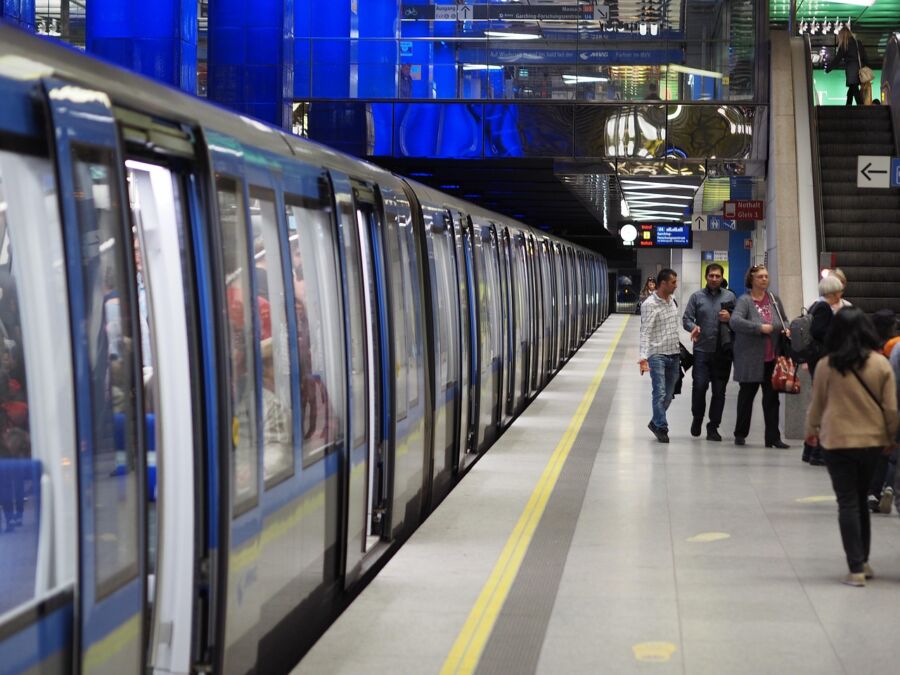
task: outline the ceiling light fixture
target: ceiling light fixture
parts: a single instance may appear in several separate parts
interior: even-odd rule
[[[529,40],[540,39],[541,35],[529,33],[517,33],[498,31],[485,31],[484,35],[489,38],[495,39],[514,40]]]

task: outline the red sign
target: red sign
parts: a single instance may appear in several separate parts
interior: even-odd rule
[[[737,200],[735,201],[725,201],[723,205],[723,214],[725,219],[738,220],[764,220],[764,202],[761,200]]]

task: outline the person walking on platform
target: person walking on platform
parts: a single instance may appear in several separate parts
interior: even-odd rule
[[[706,287],[692,294],[683,313],[682,324],[685,330],[689,331],[694,344],[693,353],[692,417],[691,436],[700,437],[706,406],[706,393],[711,383],[712,391],[707,428],[707,440],[722,441],[717,429],[721,422],[725,399],[725,391],[731,368],[731,353],[732,341],[728,323],[737,301],[733,292],[723,288],[724,270],[720,264],[712,263],[706,269]]]
[[[730,320],[730,327],[735,332],[734,349],[734,380],[740,383],[734,439],[735,445],[744,446],[750,430],[753,404],[757,392],[762,385],[762,402],[765,424],[765,446],[786,449],[790,447],[782,441],[778,425],[780,404],[778,394],[772,387],[771,380],[777,357],[781,348],[781,335],[786,331],[784,307],[779,298],[768,291],[769,275],[766,266],[757,265],[750,268],[745,278],[745,284],[749,291],[738,299]]]
[[[831,62],[827,64],[824,71],[828,72],[835,67],[843,65],[845,72],[845,83],[848,88],[846,102],[846,106],[852,106],[854,99],[857,105],[863,105],[864,103],[860,85],[865,83],[861,82],[860,71],[864,66],[868,68],[868,61],[865,49],[848,27],[844,26],[838,33],[837,44],[837,49]]]
[[[677,273],[668,267],[657,274],[656,289],[641,305],[640,352],[640,373],[650,372],[652,387],[652,419],[647,426],[661,443],[669,443],[666,412],[673,398],[680,371],[680,344],[678,332],[678,311],[673,295],[677,287]]]
[[[826,341],[827,355],[819,363],[813,383],[812,400],[807,414],[805,434],[810,445],[823,447],[826,463],[838,501],[840,531],[849,569],[842,583],[862,587],[873,574],[868,562],[871,536],[870,518],[867,501],[871,479],[881,454],[892,450],[898,423],[896,384],[891,366],[879,350],[879,341],[870,319],[859,309],[850,306],[835,314]]]

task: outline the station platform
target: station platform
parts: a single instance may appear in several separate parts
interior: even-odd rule
[[[759,401],[747,447],[732,444],[737,385],[729,385],[721,444],[690,437],[690,380],[669,411],[671,444],[659,444],[646,427],[650,416],[650,378],[637,374],[639,318],[613,314],[451,493],[296,667],[293,673],[627,673],[632,672],[735,673],[894,673],[900,653],[896,624],[900,602],[900,517],[873,514],[872,565],[877,576],[863,589],[838,583],[847,570],[837,524],[837,508],[826,469],[801,464],[798,440],[789,451],[764,448]]]

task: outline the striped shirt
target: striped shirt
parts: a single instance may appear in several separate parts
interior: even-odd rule
[[[653,355],[680,355],[680,345],[678,327],[678,311],[674,299],[662,300],[655,291],[641,305],[640,356],[643,361]]]

